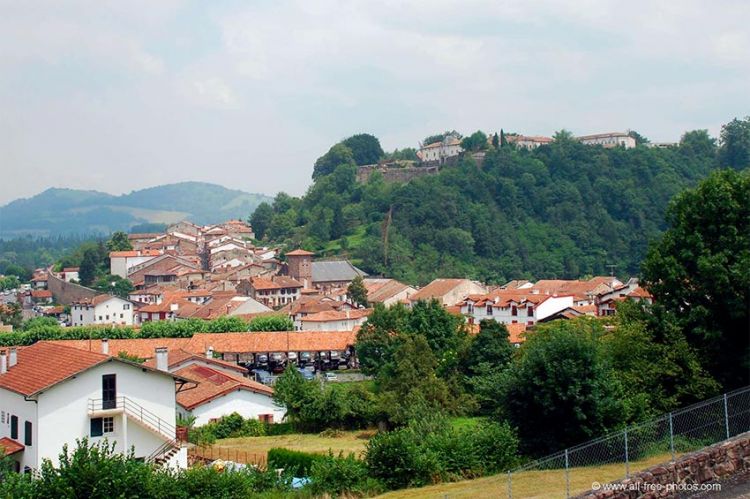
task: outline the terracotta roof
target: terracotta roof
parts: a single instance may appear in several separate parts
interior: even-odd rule
[[[280,285],[273,282],[272,280],[261,277],[252,277],[250,280],[252,287],[257,290],[261,290],[280,289],[281,287]]]
[[[288,256],[310,256],[314,255],[314,253],[301,249],[296,249],[285,254]]]
[[[40,341],[31,346],[19,349],[17,353],[17,364],[9,369],[5,374],[0,374],[0,387],[28,396],[33,395],[54,385],[76,374],[108,361],[111,357],[98,353],[85,351],[44,341]]]
[[[179,370],[174,373],[198,383],[197,387],[176,393],[177,403],[189,410],[236,390],[245,390],[270,396],[274,393],[272,388],[257,382],[250,380],[238,375],[234,375],[205,366],[193,365]]]
[[[301,319],[302,322],[324,322],[344,320],[354,320],[369,316],[374,311],[371,309],[356,309],[348,311],[330,310],[314,313],[306,316]]]
[[[118,257],[128,257],[151,256],[161,256],[163,252],[156,250],[149,250],[145,249],[143,250],[114,251],[109,253],[109,258]]]
[[[522,343],[526,341],[526,335],[527,325],[522,323],[518,323],[514,324],[505,324],[509,334],[509,341],[514,344]]]
[[[0,438],[0,445],[3,449],[3,455],[8,456],[24,450],[24,445],[18,442],[7,437],[2,437],[4,438]]]
[[[467,281],[464,279],[436,279],[423,288],[409,298],[413,302],[421,300],[427,300],[444,296],[456,287]]]
[[[63,268],[62,272],[77,272],[81,269],[78,267],[70,267],[66,268]]]
[[[170,369],[191,360],[194,360],[206,364],[213,365],[232,370],[243,374],[247,372],[245,368],[236,364],[217,359],[212,359],[208,358],[204,355],[200,355],[196,353],[189,352],[183,349],[169,350],[168,348],[168,368]],[[156,369],[156,358],[152,358],[142,364]]]
[[[197,353],[204,353],[207,347],[212,346],[216,352],[245,353],[259,352],[316,351],[345,350],[356,342],[356,333],[352,331],[331,331],[321,332],[302,331],[298,332],[250,332],[228,333],[201,333],[193,336],[185,349]]]
[[[47,290],[32,290],[30,295],[34,298],[52,298],[53,295],[51,291]]]
[[[365,279],[364,284],[368,293],[367,298],[369,302],[377,303],[381,303],[403,291],[409,287],[409,286],[394,279]]]
[[[626,296],[630,297],[647,298],[652,298],[652,296],[648,291],[643,288],[639,286],[632,291]]]
[[[130,233],[132,234],[128,234],[128,239],[152,239],[157,237],[161,234],[159,233]]]
[[[148,359],[154,357],[156,347],[166,347],[169,351],[185,348],[190,340],[190,338],[139,338],[137,339],[111,339],[108,341],[110,355],[115,356],[122,352],[144,359]],[[45,342],[48,343],[73,348],[101,355],[101,340],[50,340]]]

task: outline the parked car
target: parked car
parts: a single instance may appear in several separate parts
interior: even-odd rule
[[[326,372],[324,376],[325,376],[325,380],[328,382],[334,382],[338,380],[336,373],[332,372]]]

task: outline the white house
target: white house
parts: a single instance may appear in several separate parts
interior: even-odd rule
[[[114,251],[109,253],[110,261],[110,274],[117,275],[123,278],[127,278],[130,269],[135,266],[146,262],[162,254],[159,250],[131,250],[129,251]]]
[[[489,319],[505,324],[524,324],[530,326],[547,317],[559,311],[573,306],[573,296],[554,296],[502,290],[485,295],[471,295],[460,304],[462,315],[467,316],[469,323],[478,323],[482,320]]]
[[[303,317],[295,318],[295,329],[307,331],[353,331],[357,326],[361,326],[372,312],[372,309],[348,309],[344,310],[328,310],[306,315]]]
[[[444,161],[445,159],[457,156],[462,152],[461,142],[458,138],[451,135],[448,135],[441,141],[422,146],[417,153],[417,157],[424,162]]]
[[[508,143],[515,144],[519,148],[531,150],[543,145],[551,144],[554,140],[554,138],[542,136],[535,136],[513,135],[510,134],[505,136]]]
[[[370,303],[382,303],[384,306],[389,307],[397,303],[407,301],[415,294],[417,293],[417,289],[394,279],[380,278],[367,278],[362,281],[367,291],[367,301]]]
[[[631,148],[636,147],[636,143],[635,139],[624,132],[613,132],[609,133],[605,133],[582,136],[578,137],[577,140],[586,145],[600,145],[606,148],[611,148],[621,146],[625,148]]]
[[[134,321],[134,316],[133,303],[127,300],[109,295],[103,294],[96,296],[90,300],[82,300],[71,304],[71,320],[73,326],[85,326],[95,324],[104,324],[133,325]]]
[[[38,470],[44,458],[56,465],[64,444],[73,450],[77,439],[87,437],[92,444],[105,440],[114,445],[115,452],[126,453],[133,447],[136,458],[182,469],[187,465],[187,450],[176,439],[176,383],[181,389],[188,381],[175,375],[96,352],[88,351],[42,341],[20,350],[0,351],[0,444],[14,462],[17,471]]]
[[[256,419],[271,423],[277,423],[283,420],[286,410],[273,402],[273,388],[244,377],[225,368],[193,362],[177,370],[175,374],[198,383],[197,388],[177,393],[177,412],[182,417],[195,416],[195,426],[203,425],[237,411],[245,419]]]
[[[66,282],[70,282],[74,280],[79,282],[79,267],[67,267],[69,268],[64,268],[60,274],[60,278]]]
[[[466,279],[441,279],[434,280],[409,298],[410,302],[437,300],[444,306],[453,306],[459,303],[466,297],[470,295],[481,294],[485,294],[487,291],[486,287],[480,283]]]

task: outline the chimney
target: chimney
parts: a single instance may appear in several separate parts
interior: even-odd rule
[[[109,346],[108,339],[105,338],[101,340],[101,350],[102,354],[109,355]]]
[[[206,358],[209,359],[213,359],[214,357],[214,349],[212,346],[208,346],[208,347],[206,351]]]
[[[167,347],[157,347],[155,350],[156,361],[156,365],[157,369],[163,371],[168,372],[168,351]]]
[[[8,369],[16,365],[17,363],[17,348],[15,347],[10,347],[10,352],[8,364]]]
[[[4,374],[7,373],[7,354],[6,350],[1,350],[0,353],[0,374]]]

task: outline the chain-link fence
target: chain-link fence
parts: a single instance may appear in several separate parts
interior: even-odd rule
[[[657,464],[672,461],[682,455],[730,438],[750,430],[750,387],[745,387],[602,437],[532,462],[507,473],[507,490],[505,497],[511,498],[536,497],[570,497],[590,489],[593,482],[605,483],[625,478],[636,472]]]

